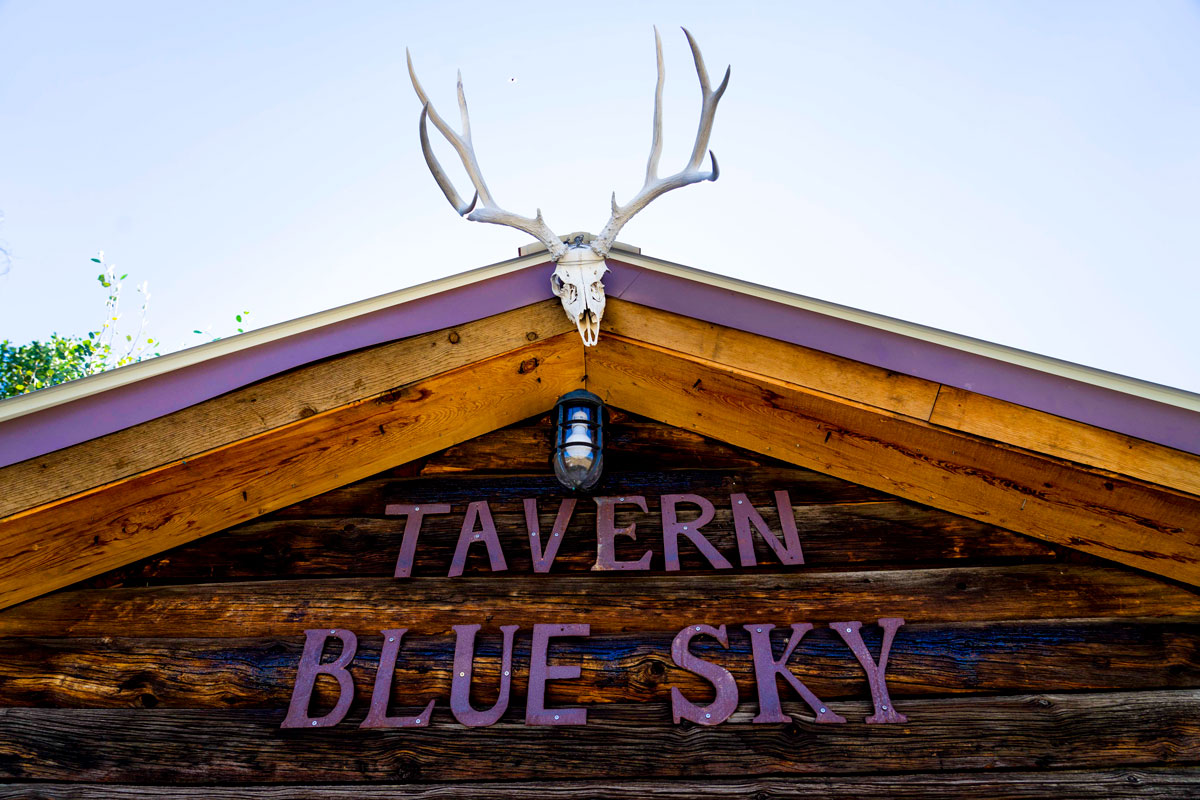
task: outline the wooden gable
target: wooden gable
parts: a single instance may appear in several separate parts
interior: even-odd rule
[[[583,348],[553,300],[312,364],[125,430],[0,469],[0,607],[38,596],[544,411],[563,393],[585,386],[616,406],[777,459],[1192,584],[1200,583],[1200,457],[1020,406],[784,342],[612,299],[599,347]]]
[[[610,418],[606,475],[594,496],[646,497],[648,512],[622,506],[616,524],[636,524],[636,538],[619,538],[619,559],[653,553],[647,571],[597,571],[596,508],[590,497],[580,498],[548,574],[535,574],[523,499],[538,499],[541,535],[550,536],[562,493],[549,470],[550,419],[541,414],[361,478],[0,613],[0,797],[327,798],[372,797],[859,797],[1194,796],[1200,783],[1200,614],[1200,595],[1190,588],[1047,542],[616,409]],[[347,718],[332,728],[289,730],[279,727],[292,696],[307,630],[333,627],[355,631],[354,700]],[[748,626],[787,626],[814,623],[788,662],[790,671],[847,723],[825,726],[782,680],[777,684],[790,724],[755,724],[758,699]],[[671,659],[672,641],[685,626],[727,625],[729,648],[699,637],[691,651],[728,669],[737,687],[738,708],[726,722],[711,728],[671,721],[672,688],[699,704],[712,700],[712,686]],[[588,623],[591,635],[556,641],[552,662],[582,667],[578,679],[550,681],[546,702],[551,707],[587,707],[587,726],[543,727],[524,724],[532,625]],[[478,709],[496,701],[500,675],[500,625],[517,625],[508,711],[491,727],[465,728],[448,711],[456,625],[479,625],[471,700]],[[904,617],[887,660],[886,683],[905,724],[864,725],[873,703],[863,670],[830,624],[857,620],[872,657],[880,653],[879,617]],[[782,531],[774,491],[788,492],[805,562],[786,566],[756,535],[756,564],[741,566],[732,521],[734,495],[745,495],[776,534]],[[696,494],[716,506],[703,535],[732,565],[719,571],[687,538],[680,538],[680,572],[663,569],[662,495]],[[391,714],[411,714],[436,701],[429,727],[383,731],[358,728],[371,698],[386,629],[407,628],[394,672]],[[447,577],[470,503],[487,501],[507,564],[495,571],[483,546],[471,545],[462,577]],[[451,511],[426,518],[410,579],[392,578],[405,527],[388,505],[441,503]],[[311,703],[314,716],[334,707],[338,684],[322,678]]]

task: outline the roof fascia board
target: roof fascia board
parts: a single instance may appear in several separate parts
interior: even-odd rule
[[[612,296],[635,303],[815,349],[893,371],[960,388],[1191,453],[1200,454],[1200,396],[1187,392],[877,315],[642,256],[624,255],[609,258],[610,275],[626,285],[625,290],[609,292]]]
[[[465,323],[541,301],[550,296],[546,257],[542,255],[505,262],[241,335],[0,402],[0,467],[12,464],[139,424],[299,366],[362,348]]]
[[[1073,380],[1179,407],[1200,413],[1200,394],[1114,373],[947,331],[809,297],[649,257],[622,252],[608,260],[655,271],[737,293],[754,297],[916,339]],[[640,302],[624,295],[612,295]],[[702,309],[696,316],[705,317]]]
[[[548,262],[547,253],[543,252],[479,268],[334,308],[150,359],[0,401],[0,422],[40,411],[198,364],[203,362],[252,349],[328,326],[505,275]],[[546,297],[539,297],[528,302],[536,302]]]

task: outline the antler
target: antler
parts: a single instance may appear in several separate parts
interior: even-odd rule
[[[691,48],[703,96],[699,126],[691,158],[683,171],[662,179],[656,176],[662,148],[662,92],[664,81],[664,69],[660,35],[655,27],[655,35],[658,75],[655,96],[654,121],[652,144],[644,185],[640,192],[625,206],[617,206],[615,191],[612,198],[612,214],[606,226],[590,246],[601,258],[607,254],[624,224],[656,198],[671,190],[706,180],[715,181],[719,176],[719,168],[714,154],[708,150],[713,170],[706,172],[698,170],[707,149],[718,102],[726,89],[731,74],[728,66],[723,81],[715,91],[710,91],[710,83],[700,49],[688,29],[683,29]]]
[[[469,118],[460,71],[458,75],[457,92],[462,121],[463,132],[460,137],[434,109],[415,74],[410,53],[406,50],[409,74],[416,93],[423,106],[420,122],[420,141],[427,165],[447,199],[459,214],[472,221],[510,226],[530,234],[545,244],[549,250],[552,260],[557,261],[566,251],[566,247],[543,220],[540,209],[532,219],[506,211],[497,205],[488,190],[475,156],[471,139]],[[431,121],[457,152],[475,189],[475,196],[469,204],[462,201],[431,149],[427,128],[427,119]],[[481,203],[481,207],[475,209],[476,203]]]

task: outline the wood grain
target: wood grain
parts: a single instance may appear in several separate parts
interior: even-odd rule
[[[233,442],[398,387],[528,345],[532,340],[547,339],[573,330],[556,298],[471,323],[420,335],[302,367],[151,421],[103,437],[0,469],[0,518],[47,503]]]
[[[909,499],[1190,583],[1200,584],[1200,499],[1090,470],[1077,465],[1011,449],[914,420],[880,412],[791,385],[610,336],[587,352],[588,384],[612,404],[792,463],[827,473]]]
[[[908,624],[901,628],[890,653],[887,681],[899,709],[912,697],[1040,691],[1088,691],[1200,687],[1200,622],[1048,620],[1031,622]],[[294,638],[6,638],[0,641],[0,705],[93,708],[282,708],[289,703],[304,639]],[[670,703],[670,687],[677,687],[692,699],[712,696],[709,685],[671,662],[671,642],[677,630],[626,634],[597,633],[588,638],[566,639],[555,645],[555,662],[581,665],[581,678],[551,683],[548,695],[552,705]],[[864,674],[847,647],[833,631],[823,625],[805,636],[790,662],[792,672],[824,700],[868,697]],[[417,631],[405,636],[394,679],[397,701],[414,705],[449,696],[455,636],[428,636]],[[712,639],[697,638],[691,651],[730,670],[744,702],[756,698],[748,633],[731,625],[727,651]],[[478,705],[489,705],[496,700],[500,663],[498,627],[488,625],[477,637],[473,695]],[[356,705],[369,705],[383,637],[376,631],[362,630],[351,670],[356,680]],[[527,627],[518,632],[514,653],[513,702],[525,702],[531,630]],[[337,697],[332,681],[318,682],[314,707],[331,709]],[[867,623],[861,632],[872,654],[879,653],[880,627]]]
[[[181,544],[543,411],[569,386],[578,385],[582,372],[579,349],[566,334],[401,388],[319,414],[64,501],[22,513],[0,523],[0,606],[7,606]]]
[[[873,776],[861,775],[794,776],[785,778],[625,781],[458,782],[447,784],[384,784],[179,787],[65,783],[0,785],[1,800],[176,800],[201,796],[209,800],[427,800],[691,800],[695,798],[753,798],[757,800],[807,800],[814,798],[857,800],[868,796],[896,800],[947,800],[959,798],[986,798],[990,800],[1123,800],[1127,798],[1191,800],[1200,794],[1200,770],[1192,766],[1169,769],[1112,769],[1101,771],[984,772],[978,773],[947,772]]]
[[[851,721],[843,725],[814,725],[791,703],[784,710],[799,716],[788,724],[750,725],[756,706],[744,703],[727,723],[713,728],[671,724],[667,706],[604,706],[591,709],[586,727],[526,727],[519,708],[491,728],[466,729],[435,709],[430,728],[363,731],[349,718],[335,729],[281,730],[282,710],[194,710],[0,709],[0,779],[187,783],[488,780],[493,779],[597,779],[716,776],[995,769],[1110,769],[1115,765],[1186,765],[1200,759],[1200,689],[1125,693],[912,699],[906,705],[907,725],[864,725],[870,702],[835,702],[828,705]]]
[[[1200,594],[1123,569],[1077,565],[1031,565],[839,572],[805,570],[773,575],[696,573],[687,574],[593,573],[586,575],[543,575],[518,583],[502,575],[397,579],[372,578],[246,582],[58,592],[0,614],[0,635],[19,636],[155,636],[166,630],[174,636],[296,636],[307,628],[336,626],[364,632],[397,625],[430,635],[448,632],[454,624],[529,625],[533,622],[590,623],[596,633],[675,630],[692,623],[815,622],[901,616],[913,623],[962,622],[1083,617],[1193,617],[1200,614]]]
[[[936,424],[1136,478],[1200,496],[1200,456],[1192,454],[957,388],[943,386],[929,421]]]
[[[905,375],[800,346],[612,298],[601,326],[612,334],[749,373],[756,374],[1041,453],[1200,495],[1200,456],[950,386]]]
[[[633,421],[613,421],[619,410],[609,409],[610,420],[605,429],[605,468],[607,472],[644,471],[650,462],[657,471],[709,469],[752,470],[775,460],[701,436],[694,432],[639,418]],[[519,473],[526,472],[548,473],[554,437],[553,421],[548,414],[538,418],[492,432],[447,449],[426,459],[420,471],[422,475],[442,475],[469,472]]]
[[[610,299],[602,323],[602,329],[629,339],[655,344],[660,347],[869,405],[924,420],[928,418],[939,390],[939,384],[801,346],[616,299]]]
[[[393,575],[403,535],[403,521],[396,518],[356,517],[277,518],[269,515],[98,577],[88,586],[138,586],[255,578],[265,575],[280,577],[381,577]],[[1042,541],[899,500],[838,504],[808,504],[793,506],[807,567],[826,568],[849,564],[891,567],[971,561],[977,563],[1052,561],[1058,553]],[[415,575],[447,575],[463,522],[465,505],[458,501],[450,514],[425,518],[414,564]],[[587,573],[596,561],[595,505],[585,501],[578,506],[550,572],[555,573]],[[517,500],[493,501],[489,504],[511,575],[532,575],[532,555],[523,510]],[[648,550],[652,552],[651,570],[663,571],[661,524],[657,498],[650,497],[648,514],[623,509],[621,522],[637,522],[638,540],[619,542],[620,556],[635,559]],[[729,508],[718,505],[714,520],[702,529],[711,543],[735,565],[740,564]],[[696,549],[684,544],[680,554],[683,570],[704,570],[710,565]],[[543,530],[550,530],[559,499],[551,494],[539,496]],[[779,569],[779,560],[759,541],[755,549],[761,569]],[[469,555],[466,573],[485,574],[488,570],[482,552]],[[774,508],[758,506],[773,531],[780,531]],[[483,486],[477,499],[495,497]]]

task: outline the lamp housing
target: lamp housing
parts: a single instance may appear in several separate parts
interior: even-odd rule
[[[600,480],[603,469],[603,401],[596,395],[585,390],[577,390],[568,393],[557,399],[555,411],[556,420],[553,464],[556,478],[564,487],[573,491],[586,491],[592,489]]]

